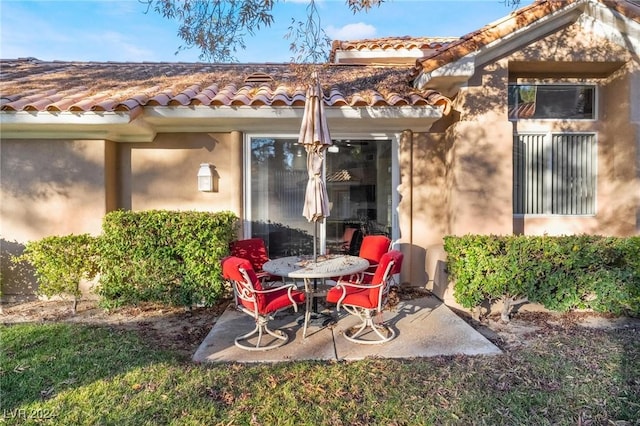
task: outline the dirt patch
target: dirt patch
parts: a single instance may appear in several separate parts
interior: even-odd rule
[[[76,315],[73,314],[70,302],[60,301],[35,301],[4,306],[0,319],[3,325],[21,323],[74,323],[106,326],[135,331],[147,342],[158,347],[175,351],[186,357],[190,358],[209,332],[230,301],[224,300],[214,307],[189,309],[182,307],[171,307],[150,303],[107,311],[98,306],[96,301],[82,301],[78,303]]]
[[[587,312],[556,313],[552,312],[525,312],[516,313],[509,322],[504,322],[500,319],[500,315],[487,316],[480,321],[475,321],[468,315],[459,313],[466,321],[487,338],[502,349],[508,351],[554,335],[563,334],[568,335],[588,329],[606,331],[620,329],[631,329],[640,331],[640,318],[617,317],[610,315]]]
[[[3,306],[3,311],[0,315],[0,320],[3,324],[28,323],[46,323],[61,322],[100,325],[135,331],[147,342],[158,347],[176,351],[188,359],[193,355],[220,316],[229,305],[231,299],[225,299],[214,307],[189,309],[182,307],[169,307],[151,303],[108,311],[99,307],[95,301],[83,301],[78,304],[76,315],[72,313],[70,302],[60,301],[36,301]],[[562,333],[570,333],[577,328],[604,329],[635,328],[640,331],[640,319],[608,316],[588,312],[563,314],[539,312],[518,312],[508,324],[501,321],[499,315],[487,317],[480,322],[472,320],[470,316],[461,311],[456,313],[500,348],[507,351],[551,335]],[[429,290],[414,287],[410,288],[394,289],[390,292],[390,306],[396,305],[400,301],[429,296]]]

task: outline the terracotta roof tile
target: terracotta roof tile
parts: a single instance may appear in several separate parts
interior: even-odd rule
[[[86,96],[86,92],[81,92],[72,95],[63,97],[57,102],[52,103],[46,107],[46,110],[52,112],[59,112],[67,110],[78,101],[82,100]]]
[[[390,37],[354,40],[333,40],[330,56],[330,62],[334,62],[337,51],[365,51],[380,50],[385,51],[410,50],[414,49],[423,50],[429,50],[438,49],[443,47],[458,39],[457,37],[417,37],[405,36],[401,37]]]
[[[503,37],[527,26],[567,6],[581,0],[539,0],[534,3],[517,10],[506,17],[489,24],[478,30],[462,36],[459,40],[451,42],[437,49],[423,58],[418,59],[412,76],[413,80],[422,72],[428,72],[455,61]],[[635,21],[640,23],[640,5],[628,0],[596,0]]]
[[[604,4],[608,7],[637,22],[640,22],[640,2],[637,0],[633,1],[617,0],[598,0]]]
[[[2,110],[14,111],[23,110],[25,106],[29,105],[31,103],[36,102],[40,99],[47,99],[57,91],[53,90],[49,90],[44,92],[33,91],[31,90],[25,93],[23,97],[18,94],[10,94],[12,101],[2,105]],[[3,93],[2,98],[6,97]]]
[[[398,105],[408,105],[408,101],[404,98],[395,93],[393,93],[389,95],[389,101],[391,104]]]
[[[1,110],[9,112],[26,110],[55,112],[68,110],[76,112],[99,111],[133,111],[145,106],[187,106],[191,105],[214,106],[303,106],[310,67],[301,65],[285,64],[213,64],[191,63],[153,63],[43,62],[32,59],[3,60],[0,75]],[[443,107],[449,100],[435,91],[420,92],[409,85],[410,67],[389,66],[385,67],[342,65],[318,66],[327,106],[385,106],[430,105]],[[253,80],[257,75],[259,82],[247,83],[245,79]]]
[[[99,112],[111,111],[115,110],[119,102],[114,99],[110,98],[99,102],[91,106],[90,109],[92,111],[101,111]]]
[[[159,93],[150,99],[148,100],[147,105],[154,106],[166,106],[171,100],[173,95],[173,91],[169,90]]]
[[[181,105],[186,106],[191,104],[193,98],[201,91],[199,85],[193,85],[177,95],[169,101],[168,105],[173,106]]]
[[[29,95],[26,92],[22,95],[18,94],[10,95],[3,95],[0,99],[0,105],[4,105],[5,103],[9,103],[17,101],[20,97]]]
[[[81,100],[69,106],[69,111],[78,112],[85,112],[90,111],[92,107],[98,103],[102,102],[106,99],[107,95],[104,93],[99,93],[89,97],[85,97]]]
[[[133,110],[141,105],[138,101],[132,98],[130,98],[120,103],[116,106],[115,110],[120,111],[126,111]]]

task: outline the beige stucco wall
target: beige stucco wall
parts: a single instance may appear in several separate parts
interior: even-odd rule
[[[632,101],[637,107],[638,99],[632,99],[632,93],[638,93],[638,62],[622,47],[613,45],[600,37],[589,33],[578,22],[532,43],[526,48],[510,53],[478,67],[466,86],[461,88],[454,101],[454,113],[460,118],[446,130],[447,164],[446,189],[446,234],[463,235],[468,233],[499,234],[523,233],[528,235],[581,233],[619,235],[633,235],[639,233],[638,214],[640,210],[638,170],[639,146],[638,119],[633,117]],[[514,131],[596,131],[598,135],[598,183],[597,214],[592,217],[538,217],[514,218],[512,212],[512,143]],[[599,86],[599,120],[586,122],[534,121],[509,122],[507,114],[507,87],[510,80],[522,82],[593,82]],[[455,305],[452,289],[444,270],[445,252],[436,246],[426,252],[427,275],[434,277],[433,291],[448,304]],[[535,68],[542,74],[521,76],[509,70],[517,62],[519,71],[527,68],[523,63],[533,64],[541,62],[546,64]],[[442,222],[415,214],[412,227],[442,226]],[[607,75],[596,75],[604,68],[599,65],[590,74],[588,61],[617,63]],[[562,62],[580,62],[573,68],[571,76],[559,74],[556,65]],[[420,203],[420,191],[413,190],[413,202]]]
[[[401,282],[421,286],[427,285],[433,278],[434,265],[428,265],[429,260],[436,257],[431,255],[432,249],[439,252],[443,235],[447,232],[448,226],[447,209],[448,195],[445,189],[448,146],[443,133],[425,133],[415,134],[406,130],[401,136],[399,158],[401,183],[398,189],[400,196],[400,202],[398,207],[400,235],[398,243],[405,256],[401,277]]]
[[[635,102],[637,108],[638,100],[632,97],[632,84],[637,84],[637,75],[640,71],[639,64],[624,47],[616,45],[588,31],[578,22],[553,35],[549,36],[506,58],[512,62],[525,61],[529,62],[542,55],[545,60],[552,62],[574,61],[582,63],[576,66],[585,76],[576,75],[556,79],[515,76],[518,82],[538,83],[559,81],[574,83],[591,83],[597,85],[597,121],[548,121],[522,120],[515,123],[515,131],[597,132],[598,156],[597,196],[596,215],[588,217],[526,217],[516,221],[516,232],[532,235],[553,235],[586,233],[624,236],[637,234],[640,229],[636,213],[640,205],[638,170],[639,122],[633,119],[631,103]],[[618,69],[605,75],[589,75],[587,61],[620,64]]]
[[[87,233],[98,235],[101,231],[102,219],[107,212],[119,208],[138,210],[156,209],[214,211],[231,210],[240,216],[242,203],[242,133],[235,132],[228,134],[160,134],[150,143],[118,143],[109,141],[13,140],[1,140],[0,186],[2,201],[0,207],[2,248],[1,265],[3,299],[10,300],[33,295],[37,283],[28,269],[13,269],[8,256],[21,253],[26,242],[48,236]],[[212,163],[219,176],[219,192],[198,192],[197,187],[197,174],[200,163]]]
[[[449,171],[448,184],[451,200],[448,213],[450,224],[449,233],[456,235],[471,233],[494,234],[509,234],[512,230],[512,124],[506,120],[507,114],[506,98],[508,79],[507,63],[499,62],[478,69],[476,74],[460,92],[455,103],[455,109],[460,112],[460,120],[447,129],[452,148],[449,154]]]
[[[428,275],[434,279],[430,286],[435,294],[447,303],[454,305],[452,290],[445,272],[445,255],[442,238],[446,235],[485,234],[512,234],[512,125],[507,119],[506,97],[508,81],[508,67],[506,62],[497,62],[478,68],[466,87],[461,89],[454,102],[454,112],[460,118],[446,130],[446,176],[443,191],[448,199],[445,208],[446,227],[438,242],[433,243],[427,254]]]
[[[191,134],[159,134],[152,143],[122,144],[119,148],[120,169],[119,175],[122,191],[119,197],[121,207],[137,211],[155,209],[213,211],[229,210],[241,215],[243,170],[242,161],[242,135],[237,132],[226,134],[195,133]],[[209,163],[213,165],[219,177],[218,184],[219,192],[199,192],[197,188],[197,173],[201,163]]]
[[[96,235],[100,232],[102,218],[105,213],[105,142],[92,140],[5,140],[0,143],[0,208],[1,232],[0,262],[3,296],[28,293],[33,293],[35,282],[29,270],[11,265],[10,256],[21,253],[26,242],[53,235],[90,233]]]

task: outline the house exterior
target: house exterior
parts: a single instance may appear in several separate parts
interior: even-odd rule
[[[242,219],[241,236],[263,236],[273,256],[307,251],[313,228],[302,216],[302,199],[306,175],[304,150],[296,144],[310,72],[319,72],[333,145],[326,155],[326,177],[332,211],[320,230],[320,245],[328,251],[348,226],[359,226],[368,232],[388,234],[406,255],[400,281],[428,287],[449,304],[453,301],[444,266],[443,236],[453,234],[571,234],[638,235],[640,229],[640,6],[637,2],[601,0],[543,1],[528,6],[461,38],[406,37],[334,42],[328,64],[307,65],[275,64],[102,63],[43,62],[33,59],[3,60],[0,79],[1,107],[0,177],[3,298],[8,299],[33,292],[33,280],[12,269],[7,256],[19,253],[26,242],[47,236],[84,233],[99,234],[103,214],[116,209],[232,210]],[[218,187],[212,192],[198,191],[196,176],[201,164],[208,164]]]

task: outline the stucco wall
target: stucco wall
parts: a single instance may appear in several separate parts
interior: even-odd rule
[[[241,215],[243,170],[242,163],[242,141],[240,133],[235,132],[230,134],[159,134],[152,143],[142,144],[124,144],[119,147],[120,168],[119,175],[122,191],[119,197],[120,206],[137,211],[155,209],[213,211],[229,210]],[[218,176],[218,192],[199,192],[197,188],[197,173],[201,163],[209,163],[213,165]]]
[[[237,132],[227,134],[159,134],[153,142],[131,144],[106,141],[16,140],[2,140],[0,174],[2,234],[1,266],[3,298],[9,300],[33,295],[37,283],[28,268],[15,269],[9,261],[9,256],[21,253],[27,241],[40,239],[47,236],[87,233],[99,235],[103,218],[108,211],[120,208],[138,210],[159,209],[213,211],[230,210],[241,216],[242,196],[242,135]],[[200,163],[212,163],[218,175],[218,192],[198,192],[197,187],[197,174]]]
[[[21,253],[26,242],[40,239],[47,236],[88,233],[96,235],[100,232],[102,218],[105,213],[105,141],[63,140],[2,140],[0,147],[0,188],[1,252],[0,261],[3,297],[15,294],[34,293],[35,281],[29,271],[22,268],[15,268],[10,261],[10,256]]]
[[[398,207],[400,234],[399,245],[405,256],[401,277],[401,281],[420,286],[428,285],[433,279],[434,265],[428,261],[438,258],[431,251],[441,252],[442,236],[447,232],[448,226],[447,210],[448,194],[445,190],[447,153],[449,149],[443,133],[414,134],[407,130],[401,136],[399,161],[401,174],[401,184],[399,190],[401,200]]]
[[[461,88],[455,99],[454,112],[460,119],[447,128],[447,173],[446,180],[448,225],[445,234],[463,235],[468,233],[497,234],[523,233],[527,235],[588,233],[592,234],[631,235],[638,233],[639,190],[638,171],[638,122],[633,120],[631,103],[639,103],[631,95],[638,92],[637,85],[638,63],[626,50],[588,32],[581,23],[575,23],[530,44],[525,48],[510,52],[485,64],[477,65],[475,73],[466,86]],[[592,217],[528,217],[521,219],[513,218],[512,195],[513,168],[512,161],[513,132],[532,131],[594,131],[598,133],[598,183],[597,214]],[[507,88],[510,81],[527,82],[593,82],[599,86],[599,119],[595,121],[576,122],[562,121],[508,121]],[[427,269],[434,277],[433,291],[448,304],[455,305],[452,289],[444,269],[444,251],[433,247],[427,253],[427,265],[437,265],[433,272]],[[434,221],[414,215],[414,226],[429,227]],[[574,66],[559,65],[564,62],[576,62]],[[590,68],[589,61],[599,62]],[[420,191],[414,191],[414,202]]]
[[[638,99],[632,96],[634,82],[639,72],[639,64],[624,47],[613,44],[600,36],[592,34],[580,21],[521,50],[510,55],[507,59],[511,64],[519,62],[532,62],[542,57],[550,63],[548,71],[553,76],[554,64],[565,62],[576,62],[575,73],[566,77],[520,76],[516,73],[510,77],[521,83],[542,83],[549,82],[588,83],[597,85],[597,121],[520,120],[515,125],[516,131],[591,132],[597,132],[598,156],[597,197],[596,215],[587,217],[529,216],[515,221],[515,232],[530,235],[554,235],[583,233],[625,236],[639,232],[637,213],[640,203],[637,156],[638,144],[638,122],[633,120],[631,103],[638,103]],[[598,67],[603,63],[613,64],[610,72],[604,73]],[[590,74],[589,61],[596,62]]]
[[[463,89],[459,92],[454,108],[460,112],[460,120],[448,129],[448,136],[452,148],[449,154],[449,177],[448,181],[450,196],[449,210],[450,234],[463,235],[468,233],[497,234],[507,234],[512,232],[512,125],[507,119],[506,97],[508,80],[508,65],[503,61],[482,67]]]

